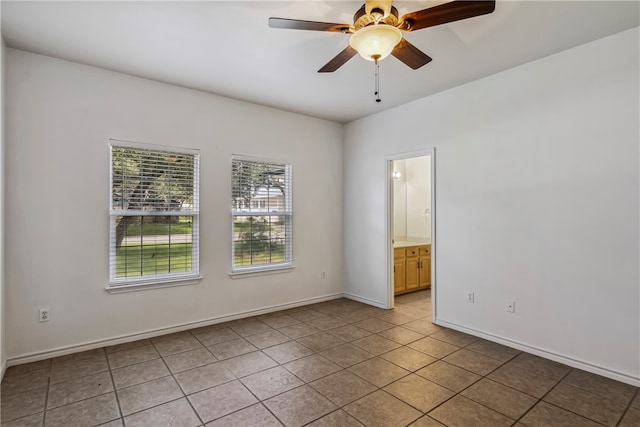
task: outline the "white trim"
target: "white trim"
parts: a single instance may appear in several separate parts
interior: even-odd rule
[[[433,319],[435,324],[462,332],[510,347],[554,361],[576,368],[635,386],[640,388],[640,377],[636,377],[620,372],[602,367],[580,360],[569,357],[520,342],[487,333],[440,319]]]
[[[344,293],[344,297],[348,299],[349,299],[369,305],[374,306],[379,308],[388,309],[388,307],[382,302],[374,300],[364,297],[350,293]]]
[[[327,301],[344,297],[343,293],[335,293],[318,297],[310,298],[287,303],[274,305],[258,309],[245,311],[211,318],[199,321],[180,324],[112,338],[87,342],[85,343],[58,348],[46,351],[31,353],[19,356],[8,358],[6,362],[7,366],[13,366],[47,359],[66,355],[83,351],[135,341],[159,336],[171,333],[178,332],[225,322],[288,309]]]
[[[242,270],[238,270],[230,272],[229,275],[232,279],[237,279],[249,277],[259,276],[272,274],[287,273],[292,271],[295,269],[295,265],[290,264],[282,266],[271,266],[262,268],[254,267],[250,269]]]
[[[385,210],[387,253],[386,275],[387,279],[387,305],[383,308],[393,308],[395,298],[394,294],[393,273],[393,231],[394,227],[393,220],[393,209],[394,205],[393,194],[393,180],[392,176],[393,168],[393,161],[398,160],[404,160],[412,158],[430,156],[430,168],[431,232],[431,285],[432,321],[435,321],[436,317],[437,298],[436,297],[436,272],[435,263],[437,250],[435,220],[436,216],[435,173],[435,147],[431,147],[426,149],[389,155],[385,156],[386,165],[385,193],[386,191],[386,210]]]
[[[3,379],[7,368],[7,360],[3,360],[1,365],[0,368],[0,383]]]
[[[164,280],[148,281],[137,283],[126,282],[128,284],[118,285],[112,285],[105,287],[105,291],[112,294],[135,292],[145,290],[158,289],[172,287],[192,285],[198,284],[205,277],[201,276],[177,278],[169,280]]]
[[[199,149],[188,148],[173,146],[154,144],[144,143],[133,141],[117,139],[118,138],[109,138],[109,145],[112,146],[114,145],[119,147],[136,148],[142,149],[172,152],[195,155],[201,154]]]

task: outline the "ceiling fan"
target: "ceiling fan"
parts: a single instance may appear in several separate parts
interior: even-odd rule
[[[270,17],[268,26],[273,28],[320,31],[351,34],[350,44],[342,51],[321,68],[318,72],[322,73],[335,71],[358,53],[364,58],[376,63],[391,54],[411,68],[417,69],[430,62],[431,58],[402,37],[402,32],[409,32],[491,13],[495,10],[495,0],[477,1],[457,0],[411,13],[398,17],[398,11],[392,4],[392,0],[366,0],[365,4],[354,14],[353,25]]]

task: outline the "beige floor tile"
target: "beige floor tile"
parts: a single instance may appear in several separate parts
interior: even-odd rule
[[[395,349],[401,346],[400,344],[394,341],[389,340],[378,335],[371,335],[352,342],[352,344],[363,349],[364,350],[375,355],[379,355]]]
[[[420,418],[413,423],[408,426],[409,427],[446,427],[441,423],[432,418],[427,415],[423,416],[425,417]]]
[[[380,357],[410,371],[415,371],[435,362],[437,359],[418,351],[405,346],[404,346],[381,355]]]
[[[460,393],[462,395],[502,414],[513,419],[518,419],[528,410],[537,403],[537,399],[514,389],[500,384],[485,378],[474,384]]]
[[[268,331],[252,335],[246,337],[246,339],[259,349],[263,349],[269,347],[283,343],[292,340],[288,336],[276,330]]]
[[[454,345],[461,347],[468,345],[480,339],[479,338],[468,334],[453,330],[447,329],[443,329],[439,331],[430,335],[431,338],[437,339],[448,343]]]
[[[342,369],[341,367],[322,356],[318,354],[309,356],[289,362],[283,365],[285,368],[301,379],[306,382],[310,382],[338,371]]]
[[[8,367],[5,372],[4,378],[8,378],[16,375],[20,375],[25,374],[29,372],[41,370],[47,370],[47,372],[50,372],[51,366],[51,359],[47,359],[45,360],[37,361],[15,366]]]
[[[333,335],[326,332],[319,332],[321,333],[313,334],[296,340],[303,345],[317,352],[333,347],[343,344],[345,341],[338,337]]]
[[[540,402],[532,409],[520,420],[522,424],[528,427],[541,427],[560,426],[583,427],[597,427],[602,425],[578,415],[545,402]]]
[[[344,370],[330,375],[310,383],[313,388],[339,406],[343,406],[364,396],[375,391],[377,387],[348,371]]]
[[[409,374],[410,372],[391,363],[380,358],[376,357],[363,362],[347,369],[357,375],[378,387],[383,387]]]
[[[519,350],[496,343],[482,339],[480,339],[464,347],[468,350],[471,350],[489,357],[505,362],[511,359],[521,353]]]
[[[373,357],[374,355],[366,351],[347,343],[342,345],[325,350],[319,354],[323,356],[344,368],[351,366]]]
[[[271,327],[276,329],[280,329],[289,326],[299,323],[301,321],[289,315],[284,314],[266,318],[261,320]]]
[[[43,412],[17,419],[6,423],[2,423],[2,427],[42,427],[44,424],[44,412]]]
[[[211,421],[255,404],[259,401],[238,381],[233,381],[193,394],[188,397],[199,416],[205,422]]]
[[[457,395],[429,413],[428,415],[442,423],[448,426],[455,427],[463,427],[467,426],[482,427],[503,427],[511,426],[515,421],[460,395]]]
[[[511,365],[519,369],[528,371],[536,375],[543,376],[555,380],[561,380],[571,369],[565,365],[530,354],[526,353],[522,353],[507,363],[507,365]]]
[[[86,358],[75,362],[53,365],[51,372],[50,383],[53,384],[107,371],[109,370],[109,366],[105,357],[103,355],[99,357]],[[116,354],[120,354],[125,352],[113,353]]]
[[[174,354],[181,353],[203,347],[203,346],[193,335],[188,332],[180,332],[182,333],[170,334],[170,335],[153,338],[152,341],[158,351],[162,356],[166,356]]]
[[[112,370],[112,374],[116,389],[120,389],[170,375],[169,371],[162,360],[163,359],[155,359],[149,361],[127,366],[122,368]]]
[[[255,352],[246,354],[229,359],[222,362],[226,368],[230,370],[235,376],[239,378],[267,369],[275,366],[278,364],[261,351],[257,351]]]
[[[264,349],[263,352],[278,363],[282,364],[313,354],[313,351],[299,343],[295,341],[290,341],[285,343]]]
[[[25,392],[31,390],[39,389],[46,386],[49,383],[50,371],[47,367],[43,369],[33,370],[22,373],[9,376],[4,378],[0,387],[0,394],[3,396],[8,396]]]
[[[520,369],[518,366],[507,363],[489,374],[487,378],[516,389],[530,395],[538,398],[542,397],[557,384],[558,381],[527,371]]]
[[[327,316],[317,311],[310,309],[306,309],[308,310],[303,310],[295,313],[291,313],[290,315],[298,320],[305,322],[316,319],[325,317]]]
[[[216,362],[217,360],[207,348],[197,348],[199,349],[191,350],[186,352],[164,357],[164,360],[171,371],[171,372],[176,373],[191,369],[197,367],[202,366]]]
[[[503,362],[475,352],[464,349],[461,349],[441,359],[446,362],[483,376],[486,375],[497,368],[505,362]]]
[[[257,350],[255,346],[243,338],[218,343],[207,347],[217,359],[222,360],[253,352]]]
[[[408,347],[424,353],[436,358],[442,358],[460,349],[459,347],[445,342],[428,337],[419,340],[408,344]]]
[[[195,334],[195,336],[202,344],[206,346],[210,346],[224,342],[234,340],[242,337],[229,328],[224,327],[220,327],[215,329],[209,329],[199,333]]]
[[[635,427],[640,426],[640,409],[633,408],[629,408],[623,417],[621,423],[620,421],[619,427]]]
[[[437,332],[442,329],[442,328],[434,324],[429,320],[415,320],[401,325],[405,328],[424,335],[429,335]]]
[[[372,333],[361,328],[359,328],[353,325],[348,325],[336,328],[327,331],[328,333],[337,337],[341,339],[346,342],[351,342],[363,338],[372,334]]]
[[[47,427],[91,426],[105,423],[119,418],[120,416],[114,392],[95,397],[71,404],[63,406],[47,411],[45,415],[45,422]]]
[[[453,396],[453,392],[437,384],[415,374],[411,374],[398,380],[390,384],[384,388],[385,391],[417,409],[425,413],[429,411]]]
[[[242,322],[232,325],[231,329],[238,334],[244,337],[255,334],[268,331],[273,330],[270,326],[260,321],[248,321]]]
[[[158,379],[123,389],[117,391],[118,398],[123,415],[125,416],[180,398],[183,394],[175,380],[171,376]]]
[[[51,359],[51,366],[53,367],[64,364],[73,363],[88,359],[99,360],[103,359],[105,355],[105,348],[98,348],[75,353],[65,355],[57,357]]]
[[[628,404],[633,398],[637,389],[636,387],[607,378],[574,368],[562,381],[563,384],[567,384],[598,395],[608,398],[619,398],[621,403]]]
[[[455,392],[459,392],[480,379],[481,377],[478,375],[442,361],[438,361],[415,372],[421,376],[445,387]]]
[[[96,427],[124,427],[124,425],[121,419],[117,419],[103,424],[100,424]]]
[[[185,397],[125,417],[125,422],[127,427],[148,427],[152,426],[173,427],[196,427],[201,425],[200,420]]]
[[[339,409],[315,421],[308,425],[308,427],[363,427],[364,425],[359,422],[354,418],[344,411]]]
[[[378,331],[378,335],[388,339],[399,343],[400,344],[405,345],[418,340],[424,338],[424,335],[418,333],[405,328],[399,326],[395,326],[395,327],[379,332]]]
[[[635,408],[640,409],[640,389],[637,389],[635,398],[632,401],[631,406]]]
[[[269,399],[262,403],[281,421],[288,427],[299,427],[317,419],[337,409],[335,405],[310,387],[306,385],[289,391]]]
[[[215,363],[199,367],[176,374],[175,377],[185,394],[189,394],[228,382],[235,379],[234,375],[220,362]]]
[[[138,347],[109,354],[108,356],[110,368],[114,369],[139,363],[159,358],[161,356],[151,344],[146,346]]]
[[[385,321],[379,318],[370,318],[356,322],[353,325],[373,333],[378,333],[395,327],[395,325],[391,323]]]
[[[609,426],[615,426],[622,416],[627,407],[627,403],[621,402],[619,398],[612,398],[594,394],[561,382],[550,392],[544,397],[544,401],[568,410],[584,417]]]
[[[369,427],[395,427],[405,426],[423,415],[423,414],[400,400],[383,391],[379,390],[344,407],[343,409],[363,424]]]
[[[393,311],[380,316],[379,319],[383,320],[390,323],[397,325],[402,325],[410,322],[415,320],[415,318],[403,314],[398,312]]]
[[[261,400],[264,400],[284,392],[300,386],[304,384],[301,380],[281,366],[277,366],[245,377],[240,380],[253,394]]]
[[[330,317],[323,318],[317,318],[306,322],[310,325],[322,331],[326,331],[327,330],[332,329],[346,325],[346,323],[336,318]]]
[[[105,348],[105,352],[108,354],[120,351],[151,345],[151,341],[148,339],[141,339],[143,340],[138,340],[124,343],[111,346]]]
[[[110,392],[114,389],[109,371],[97,374],[88,376],[77,379],[51,385],[49,391],[47,402],[47,409],[51,409],[78,401]]]
[[[293,339],[297,339],[320,332],[318,329],[312,326],[305,323],[298,323],[293,325],[282,328],[278,330]]]
[[[21,393],[9,395],[2,395],[0,402],[0,421],[3,423],[37,413],[43,412],[45,409],[45,401],[47,393],[47,387],[42,387],[42,388]]]
[[[263,405],[258,403],[206,424],[207,427],[230,427],[234,426],[253,427],[281,427],[282,425]]]

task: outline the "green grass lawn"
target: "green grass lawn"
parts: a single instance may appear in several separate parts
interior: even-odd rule
[[[144,275],[169,273],[174,272],[182,272],[191,270],[191,257],[192,247],[191,243],[183,243],[181,244],[171,244],[170,250],[168,244],[146,245],[142,246],[138,245],[122,245],[116,256],[116,277],[132,277]]]
[[[126,236],[139,236],[143,233],[146,235],[158,235],[181,234],[191,234],[192,230],[192,226],[190,222],[181,222],[172,224],[162,223],[137,224],[131,225],[127,228]]]

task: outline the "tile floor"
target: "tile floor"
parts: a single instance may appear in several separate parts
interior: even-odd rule
[[[637,388],[432,324],[428,290],[398,297],[394,311],[386,311],[345,299],[331,301],[136,342],[119,345],[9,368],[1,385],[1,426],[222,426],[413,426],[527,426],[531,427],[614,426],[640,426],[640,394]]]

